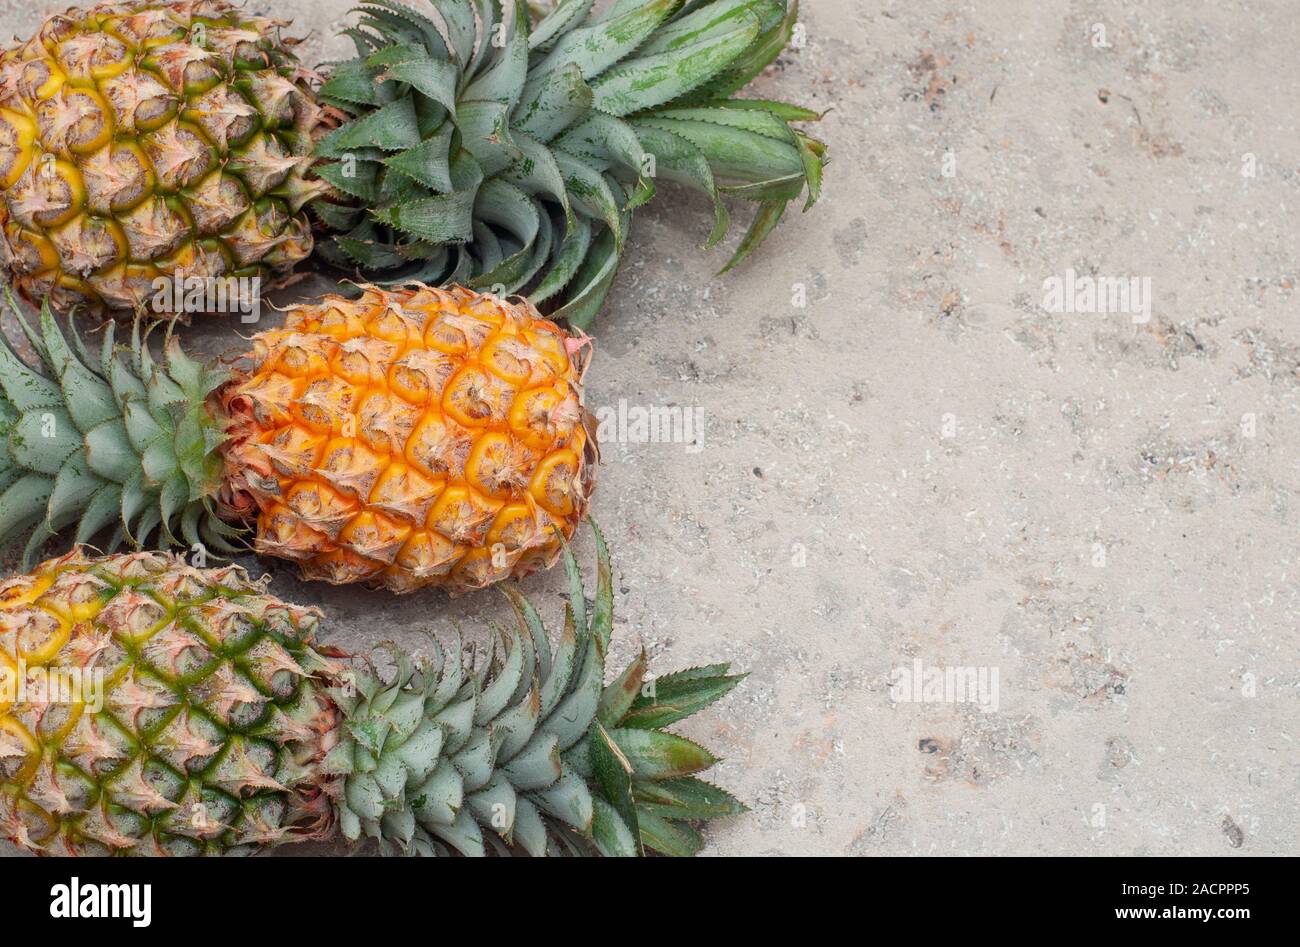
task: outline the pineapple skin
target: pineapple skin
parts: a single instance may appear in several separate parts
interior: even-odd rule
[[[57,855],[151,854],[155,855],[245,854],[283,842],[328,837],[336,831],[340,777],[325,774],[322,762],[338,741],[342,715],[325,690],[340,668],[311,649],[319,613],[278,601],[238,568],[197,570],[170,556],[142,552],[90,560],[76,551],[0,585],[0,791],[0,834],[26,849]],[[53,701],[37,688],[55,667],[79,700]],[[21,673],[29,689],[15,687]]]
[[[247,15],[221,0],[190,0],[168,3],[134,0],[52,15],[31,40],[0,55],[0,265],[18,291],[31,301],[48,294],[57,310],[79,304],[101,314],[135,309],[153,299],[155,278],[198,279],[223,276],[273,277],[286,273],[313,250],[310,224],[301,207],[325,186],[306,179],[310,150],[329,119],[310,94],[308,74],[297,65],[287,40],[279,38],[280,21]]]
[[[581,400],[587,350],[524,301],[513,303],[458,287],[447,290],[418,286],[392,292],[369,286],[356,302],[335,296],[291,309],[284,328],[255,336],[252,372],[229,383],[219,396],[228,421],[223,498],[228,514],[257,518],[256,550],[297,561],[305,577],[339,584],[363,581],[399,593],[436,585],[456,595],[510,577],[522,577],[552,564],[586,512],[598,458],[593,428]]]

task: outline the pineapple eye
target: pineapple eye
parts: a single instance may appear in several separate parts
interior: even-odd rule
[[[313,557],[301,565],[304,578],[338,584],[369,580],[384,569],[383,563],[373,561],[358,555],[346,548],[335,548],[329,551]]]
[[[406,401],[416,404],[425,404],[434,392],[442,389],[448,377],[455,371],[459,360],[427,349],[414,349],[393,365],[388,376],[392,390]]]
[[[257,112],[248,102],[226,85],[222,84],[215,87],[193,104],[186,112],[186,117],[202,128],[209,139],[220,149],[225,150],[231,145],[241,144],[257,128],[256,119]]]
[[[263,260],[282,240],[281,230],[285,215],[276,201],[264,200],[256,204],[240,218],[237,224],[226,235],[230,249],[241,266],[250,266]]]
[[[48,60],[42,59],[29,60],[23,65],[18,84],[19,93],[31,103],[49,98],[61,88],[66,78],[62,72],[56,71]]]
[[[9,244],[14,256],[13,266],[19,273],[32,273],[57,267],[59,262],[59,252],[51,241],[40,234],[11,225],[5,229]]]
[[[268,370],[258,377],[256,382],[245,387],[240,391],[241,398],[246,398],[256,422],[263,427],[269,428],[286,421],[291,417],[291,408],[299,395],[306,388],[306,380],[293,378],[274,370]],[[266,355],[268,359],[273,356],[273,352]]]
[[[179,572],[172,575],[165,576],[160,583],[160,589],[165,595],[178,601],[178,604],[190,604],[195,600],[206,596],[207,588],[195,573]]]
[[[162,198],[155,196],[148,198],[137,207],[119,218],[120,223],[128,241],[132,257],[136,259],[150,259],[162,256],[176,249],[189,232],[188,224],[181,215]]]
[[[70,571],[60,575],[51,586],[49,594],[55,596],[61,604],[60,611],[74,622],[86,620],[98,612],[106,591],[110,588],[106,582],[92,575]]]
[[[557,332],[538,329],[527,329],[520,334],[530,347],[540,352],[554,374],[560,377],[571,370],[571,361],[565,347],[564,337]]]
[[[267,632],[279,640],[291,644],[307,643],[315,633],[319,620],[319,613],[311,609],[297,606],[275,600],[267,602],[257,603],[254,608]]]
[[[239,606],[227,599],[217,598],[208,603],[196,607],[195,612],[200,618],[200,625],[215,645],[227,652],[242,650],[255,638],[259,630],[253,616]]]
[[[343,523],[355,512],[356,506],[353,501],[324,484],[310,481],[294,485],[286,495],[285,500],[288,507],[305,523],[331,536],[336,536]]]
[[[78,24],[71,18],[66,15],[55,15],[43,23],[37,35],[40,43],[48,49],[59,45],[73,35],[78,30]]]
[[[241,657],[241,665],[252,680],[262,689],[268,692],[279,702],[292,696],[302,673],[291,654],[270,636],[262,638]]]
[[[269,441],[256,445],[271,463],[277,473],[287,477],[306,477],[318,463],[326,442],[326,437],[293,425],[286,425],[274,434]]]
[[[243,69],[262,68],[269,65],[269,56],[257,46],[255,41],[244,40],[237,43],[228,54],[230,62],[237,68]]]
[[[479,320],[468,317],[455,312],[441,314],[430,322],[425,333],[425,342],[430,347],[449,354],[462,355],[480,346],[492,330],[491,326]]]
[[[330,378],[319,378],[310,383],[294,405],[294,414],[304,423],[321,432],[342,432],[347,424],[355,424],[354,417],[356,393],[352,386],[341,380]]]
[[[163,40],[177,40],[185,35],[185,30],[161,11],[155,9],[111,19],[105,23],[105,29],[111,29],[133,45],[141,47],[160,45]]]
[[[491,422],[504,420],[516,390],[474,365],[467,365],[448,383],[443,398],[443,409],[456,420],[469,427],[482,427]]]
[[[483,435],[477,442],[466,464],[465,473],[466,479],[477,489],[486,495],[500,499],[508,499],[517,491],[526,486],[533,459],[531,452],[506,434],[493,432]]]
[[[189,676],[211,666],[216,659],[212,650],[199,638],[169,622],[166,626],[145,638],[139,650],[147,662],[160,672],[173,678]]]
[[[411,531],[411,527],[402,524],[382,514],[367,510],[354,517],[340,533],[338,539],[340,545],[365,558],[391,564]]]
[[[465,311],[476,319],[489,323],[492,327],[499,327],[505,322],[507,317],[504,305],[497,299],[487,296],[481,296],[463,307]]]
[[[292,82],[276,73],[268,70],[255,73],[248,79],[252,98],[263,118],[264,124],[269,127],[283,126],[287,127],[292,126],[295,115],[295,100],[301,97],[301,91]]]
[[[100,80],[119,74],[131,65],[131,61],[124,43],[110,34],[100,33],[86,33],[69,39],[61,44],[57,53],[60,64],[67,74],[81,80],[93,79]]]
[[[7,782],[17,781],[24,770],[28,770],[34,766],[40,755],[39,747],[33,737],[17,720],[7,717],[0,717],[0,778]]]
[[[57,248],[64,269],[73,273],[85,275],[112,265],[125,257],[127,253],[126,241],[119,228],[103,218],[82,215],[63,227],[51,232],[51,240]]]
[[[368,449],[358,442],[347,438],[338,438],[326,448],[324,460],[316,472],[325,482],[341,492],[360,499],[369,495],[383,466],[383,458]]]
[[[441,289],[422,285],[418,288],[410,291],[401,300],[401,306],[407,313],[418,314],[422,325],[426,327],[431,318],[445,307],[449,295],[446,291]]]
[[[145,132],[155,130],[175,117],[181,100],[158,79],[146,72],[136,71],[106,82],[103,86],[109,101],[113,104],[118,123],[123,126],[125,131]]]
[[[229,269],[229,263],[218,240],[201,240],[183,244],[174,253],[160,260],[159,267],[164,273],[170,273],[182,280],[190,279],[207,280],[225,275]],[[207,286],[205,281],[201,286]]]
[[[7,196],[10,209],[16,219],[27,226],[49,227],[58,226],[67,222],[80,212],[84,204],[85,192],[80,174],[73,165],[55,158],[52,153],[46,153],[29,165],[26,171]]]
[[[87,195],[87,206],[99,214],[121,213],[138,205],[156,187],[156,178],[151,167],[139,145],[115,143],[84,159],[82,169]]]
[[[530,492],[538,504],[556,516],[566,517],[573,512],[576,489],[575,483],[580,467],[579,457],[573,451],[566,449],[554,452],[539,464],[530,484]]]
[[[515,551],[525,549],[544,541],[545,538],[539,528],[538,520],[534,513],[535,508],[523,502],[513,502],[505,505],[496,516],[486,541],[491,546],[499,543],[509,551]]]
[[[49,702],[46,706],[37,724],[37,736],[43,741],[59,740],[75,723],[80,710],[76,704],[64,702]],[[75,693],[76,684],[66,673],[51,669],[50,683],[55,687],[69,693]]]
[[[534,372],[533,366],[535,361],[540,361],[527,344],[515,336],[504,334],[497,334],[488,340],[480,352],[479,361],[498,377],[511,384],[520,385],[527,383]]]
[[[430,511],[426,525],[456,543],[476,546],[481,544],[500,504],[493,504],[467,486],[453,486],[446,489]]]
[[[261,548],[291,551],[295,558],[306,558],[329,548],[329,538],[310,528],[288,508],[278,503],[265,507],[258,523],[258,543]]]
[[[395,405],[386,394],[376,393],[369,396],[362,404],[358,414],[360,436],[371,446],[386,453],[400,455],[414,426],[416,417],[407,407],[399,402]]]
[[[301,159],[297,156],[287,154],[284,148],[276,138],[269,134],[257,135],[243,150],[232,157],[227,166],[231,172],[239,176],[245,183],[251,193],[260,196],[281,184]]]
[[[429,505],[445,485],[445,478],[428,479],[408,465],[393,461],[379,479],[366,502],[371,506],[393,512],[413,521],[423,522]]]
[[[537,449],[544,449],[553,443],[562,442],[569,436],[580,418],[581,408],[576,399],[554,388],[538,388],[525,391],[515,398],[509,413],[509,424],[512,431],[524,442]]]
[[[431,390],[429,379],[423,372],[414,369],[404,364],[398,364],[391,369],[389,382],[394,392],[408,402],[416,404],[421,404],[428,400]]]
[[[53,660],[69,638],[71,623],[39,608],[26,610],[20,625],[16,642],[19,656],[31,666],[44,665]]]
[[[220,76],[214,67],[213,55],[200,47],[184,42],[182,37],[182,41],[156,47],[151,50],[141,64],[154,70],[164,79],[172,91],[187,97],[197,96],[220,81]]]
[[[120,264],[85,279],[105,304],[122,308],[137,308],[156,293],[156,280],[160,275],[157,267],[149,264]]]
[[[343,307],[330,304],[331,297],[320,308],[312,307],[297,307],[291,308],[286,326],[303,331],[313,331],[337,340],[343,340],[364,335],[364,322],[355,310],[351,306]]]
[[[286,218],[281,226],[281,234],[277,242],[263,259],[262,265],[276,271],[286,270],[311,254],[313,242],[310,225],[298,218]]]
[[[473,589],[482,588],[509,574],[514,560],[518,558],[518,554],[510,554],[485,548],[476,548],[466,553],[455,567],[454,574],[458,582],[464,587]]]
[[[214,156],[211,148],[194,127],[171,121],[158,130],[145,136],[143,140],[143,146],[158,177],[159,183],[164,189],[174,191],[187,187],[205,175],[214,163]]]
[[[403,347],[412,342],[419,343],[421,336],[421,326],[401,309],[395,306],[384,306],[377,316],[369,321],[368,330],[372,336]]]
[[[326,349],[322,341],[309,335],[296,333],[267,333],[257,338],[267,346],[265,359],[261,366],[295,378],[319,377],[328,374],[329,369]]]
[[[116,637],[131,642],[142,642],[155,636],[168,621],[168,615],[163,606],[150,596],[129,588],[119,593],[99,612],[98,621]]]
[[[32,150],[36,135],[36,126],[29,117],[0,108],[0,189],[7,190],[17,182],[32,161]]]
[[[395,558],[393,565],[418,579],[446,573],[465,551],[454,543],[438,533],[425,530],[418,530],[412,534]]]
[[[227,662],[220,664],[203,679],[191,688],[191,694],[226,725],[241,729],[250,726],[260,718],[266,706],[266,700],[246,676]]]
[[[190,196],[190,208],[198,233],[206,235],[215,235],[222,232],[249,208],[247,195],[237,179],[220,171],[216,171],[208,175],[192,189]]]
[[[435,414],[429,414],[418,426],[406,444],[406,456],[411,463],[431,477],[440,478],[460,469],[469,453],[471,445],[467,434],[453,422],[449,423]]]
[[[388,366],[392,361],[398,348],[393,344],[367,338],[355,338],[347,341],[340,345],[333,362],[334,369],[339,376],[356,385],[376,385],[382,383]]]

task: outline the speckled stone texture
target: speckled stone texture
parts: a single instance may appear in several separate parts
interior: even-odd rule
[[[610,440],[594,507],[617,557],[616,659],[648,647],[654,672],[723,659],[752,674],[732,695],[683,727],[727,758],[713,774],[754,810],[709,830],[707,854],[1300,854],[1300,328],[1297,324],[1300,184],[1300,22],[1293,2],[986,2],[809,0],[800,44],[754,85],[753,94],[830,110],[817,130],[833,154],[823,203],[805,217],[794,210],[752,263],[718,278],[727,251],[700,251],[711,219],[702,200],[670,187],[637,217],[627,262],[600,323],[588,390],[592,408],[690,408],[696,444]],[[389,595],[304,585],[273,565],[278,593],[326,609],[329,641],[357,650],[387,636],[417,648],[421,630],[508,616],[501,596]],[[1049,312],[1045,282],[1068,274],[1149,284],[1149,305],[1111,313]],[[249,8],[296,20],[310,62],[347,54],[336,34],[350,2],[250,2]],[[996,708],[891,686],[917,669],[997,678]],[[4,1],[0,33],[26,35],[60,3]],[[185,333],[200,351],[234,348],[239,327],[216,319]],[[549,619],[559,620],[562,577],[552,572],[524,583]],[[277,299],[301,298],[328,288],[313,277]]]

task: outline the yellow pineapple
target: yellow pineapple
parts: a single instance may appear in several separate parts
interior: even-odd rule
[[[91,358],[74,332],[70,346],[46,306],[36,333],[44,374],[27,366],[7,345],[0,349],[0,542],[35,526],[27,549],[29,560],[51,534],[76,523],[76,542],[110,529],[109,546],[146,544],[156,528],[163,543],[200,543],[229,552],[239,523],[256,520],[255,549],[299,562],[304,576],[339,583],[363,581],[400,592],[436,585],[457,593],[551,564],[583,515],[594,483],[596,447],[581,401],[588,348],[540,316],[528,302],[514,303],[461,288],[445,290],[420,286],[391,291],[368,287],[357,301],[334,296],[290,309],[284,328],[255,335],[247,367],[232,374],[193,362],[168,336],[163,363],[154,362],[138,326],[129,346],[116,346],[110,326],[98,359]]]
[[[649,688],[645,653],[604,688],[605,661],[613,628],[613,592],[608,554],[594,525],[598,566],[593,608],[588,609],[577,564],[568,553],[572,581],[563,635],[554,650],[540,616],[516,589],[508,590],[518,624],[494,634],[486,657],[433,647],[433,660],[419,661],[393,649],[395,672],[384,679],[315,641],[320,612],[279,600],[237,567],[199,570],[176,557],[145,552],[91,558],[77,550],[0,584],[0,837],[39,854],[239,855],[307,839],[376,839],[384,853],[437,854],[694,854],[704,843],[692,824],[745,811],[731,795],[695,776],[716,761],[705,748],[663,729],[718,700],[742,680],[723,664],[659,676]]]
[[[758,203],[757,212],[729,267],[749,256],[805,191],[809,208],[820,194],[825,145],[794,128],[818,113],[779,102],[733,96],[775,59],[797,27],[798,3],[785,0],[571,0],[549,7],[517,0],[372,0],[359,7],[348,33],[357,56],[329,65],[323,82],[297,65],[281,22],[247,14],[223,0],[124,0],[55,15],[29,41],[0,54],[0,270],[29,301],[51,292],[56,312],[77,301],[119,314],[148,301],[157,313],[181,308],[149,292],[158,280],[178,286],[212,277],[269,277],[285,272],[314,249],[306,211],[321,232],[315,248],[327,265],[378,284],[459,282],[523,293],[573,327],[589,328],[612,286],[637,208],[656,194],[656,176],[702,191],[715,207],[709,246],[721,240],[730,225],[723,193]]]
[[[153,295],[155,279],[199,279],[222,276],[267,276],[286,272],[311,253],[313,242],[303,205],[328,187],[306,179],[312,146],[331,120],[310,91],[309,78],[278,33],[282,22],[245,14],[221,0],[186,0],[182,2],[105,4],[52,16],[31,40],[0,55],[0,260],[17,290],[32,300],[51,293],[57,308],[83,302],[98,310],[136,309]]]

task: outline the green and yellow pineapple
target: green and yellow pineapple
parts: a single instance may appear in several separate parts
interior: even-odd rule
[[[60,309],[78,302],[106,310],[135,310],[153,297],[155,279],[283,275],[311,253],[313,240],[303,204],[328,189],[322,181],[308,181],[311,149],[329,118],[279,32],[282,22],[247,15],[219,0],[107,4],[52,16],[31,40],[0,55],[0,257],[13,285],[30,300],[49,294]]]
[[[60,310],[78,300],[111,312],[152,304],[158,279],[175,283],[218,276],[279,277],[309,254],[313,243],[304,207],[326,233],[315,245],[326,262],[372,283],[456,282],[505,294],[523,291],[577,328],[591,324],[612,284],[634,211],[653,197],[656,179],[679,182],[709,195],[715,206],[714,244],[729,227],[723,193],[758,201],[759,210],[732,263],[753,252],[801,193],[810,207],[819,195],[824,146],[791,126],[819,116],[783,103],[732,98],[782,51],[795,25],[797,5],[777,0],[616,0],[597,11],[594,0],[561,0],[532,20],[524,4],[510,0],[376,0],[361,7],[349,34],[359,55],[328,67],[323,85],[297,65],[276,21],[245,15],[221,0],[133,1],[58,14],[32,40],[0,56],[0,219],[5,270],[29,300],[49,292]]]
[[[703,842],[693,823],[744,811],[735,798],[695,776],[716,761],[707,750],[662,728],[721,698],[739,681],[723,664],[647,680],[644,653],[607,687],[603,681],[614,604],[608,555],[597,531],[598,581],[590,610],[574,558],[566,553],[571,590],[563,632],[554,648],[538,615],[520,592],[508,590],[518,628],[495,630],[493,649],[478,662],[442,652],[432,638],[433,660],[421,663],[392,647],[390,672],[382,674],[314,641],[320,613],[280,601],[236,567],[200,570],[169,556],[146,553],[89,558],[76,551],[0,585],[0,834],[26,849],[46,854],[214,855],[250,852],[316,838],[375,839],[383,851],[413,854],[694,854]]]

